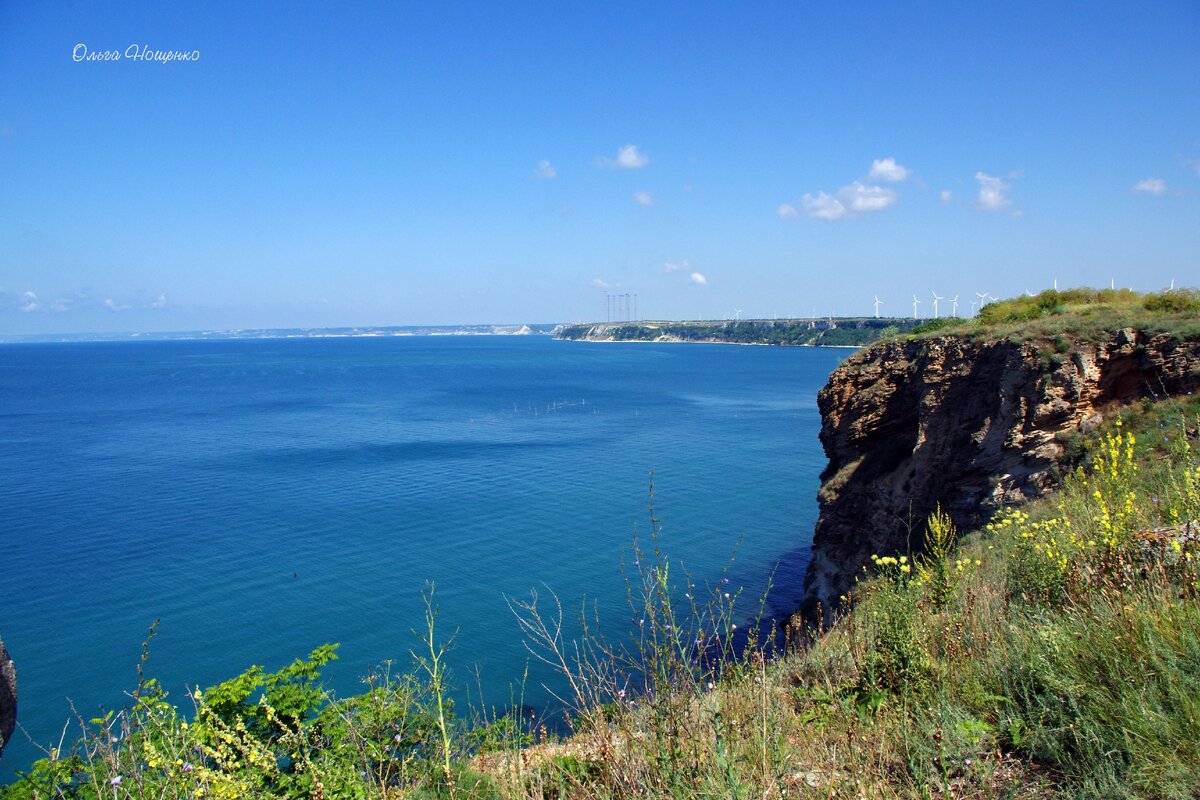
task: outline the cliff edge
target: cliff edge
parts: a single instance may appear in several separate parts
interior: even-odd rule
[[[17,708],[17,693],[15,669],[2,640],[0,640],[0,754],[2,754],[5,743],[10,739],[15,728]]]
[[[954,335],[886,341],[853,355],[836,370],[817,398],[823,421],[820,439],[829,460],[818,495],[820,514],[814,536],[813,557],[806,574],[804,601],[793,624],[825,624],[872,555],[920,550],[925,520],[938,503],[963,531],[981,526],[999,507],[1035,498],[1057,484],[1072,434],[1091,429],[1119,405],[1141,398],[1185,394],[1200,388],[1200,341],[1137,328],[1123,328],[1091,341],[1073,343],[982,338]]]

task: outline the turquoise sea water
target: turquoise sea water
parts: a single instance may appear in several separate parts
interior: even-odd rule
[[[436,582],[442,632],[459,631],[451,655],[461,693],[482,685],[485,703],[505,704],[528,659],[505,600],[547,585],[571,608],[594,598],[614,630],[629,625],[620,564],[636,529],[644,533],[650,471],[667,549],[701,581],[715,580],[741,538],[730,577],[755,597],[779,564],[768,610],[780,616],[796,605],[816,513],[815,494],[823,462],[814,394],[847,351],[704,345],[570,343],[542,337],[405,337],[383,338],[36,344],[0,346],[0,553],[0,631],[18,668],[22,726],[40,743],[56,741],[73,705],[86,717],[119,703],[133,686],[141,641],[153,620],[162,619],[148,667],[179,700],[186,685],[210,685],[257,663],[274,670],[323,642],[341,642],[340,659],[327,669],[328,685],[341,695],[358,691],[360,677],[387,658],[407,666],[426,580]],[[37,755],[19,732],[0,761],[0,782]],[[534,667],[524,694],[527,705],[548,707],[553,678]]]

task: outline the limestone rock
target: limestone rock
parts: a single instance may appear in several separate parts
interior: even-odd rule
[[[1065,354],[1044,343],[1006,340],[978,341],[954,335],[909,341],[893,340],[858,352],[837,369],[817,398],[823,422],[820,438],[829,461],[818,494],[820,516],[815,530],[813,556],[805,578],[805,600],[790,624],[823,624],[873,555],[920,551],[925,520],[939,503],[961,529],[977,528],[1002,506],[1033,499],[1058,483],[1069,435],[1094,428],[1119,405],[1141,398],[1182,394],[1200,389],[1200,344],[1126,328],[1097,343],[1077,343]]]

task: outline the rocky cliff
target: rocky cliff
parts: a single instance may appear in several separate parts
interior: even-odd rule
[[[926,518],[939,502],[963,530],[980,526],[1002,505],[1031,500],[1056,484],[1071,434],[1092,428],[1119,405],[1139,398],[1187,393],[1200,388],[1200,343],[1126,328],[1099,342],[1073,344],[1002,340],[990,341],[954,336],[888,341],[855,354],[834,372],[818,399],[823,422],[820,438],[829,461],[818,496],[820,509],[800,619],[813,625],[838,604],[872,555],[919,550]]]
[[[2,753],[5,744],[10,738],[15,727],[17,708],[17,695],[15,669],[2,640],[0,640],[0,753]]]

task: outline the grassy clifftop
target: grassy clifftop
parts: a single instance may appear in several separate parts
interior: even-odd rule
[[[976,317],[929,320],[913,329],[911,335],[922,336],[950,333],[975,338],[1017,338],[1027,340],[1055,341],[1064,338],[1079,341],[1094,341],[1112,331],[1123,328],[1137,328],[1152,334],[1163,332],[1191,341],[1200,340],[1200,292],[1195,289],[1181,289],[1145,294],[1126,289],[1095,289],[1084,287],[1061,291],[1050,289],[1037,294],[996,301],[984,306]]]

